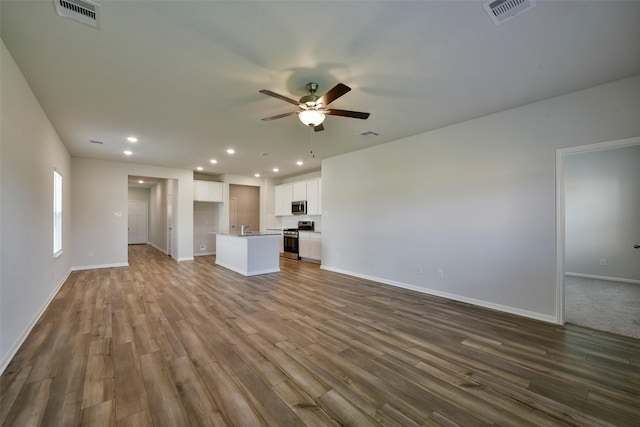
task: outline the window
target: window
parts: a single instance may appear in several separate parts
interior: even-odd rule
[[[53,252],[54,256],[58,256],[62,254],[62,217],[63,213],[62,196],[62,176],[54,169],[53,176],[54,185],[53,210]]]

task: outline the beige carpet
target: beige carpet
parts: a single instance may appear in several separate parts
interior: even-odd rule
[[[565,276],[565,320],[574,324],[633,337],[640,338],[640,284],[625,283],[569,276]]]

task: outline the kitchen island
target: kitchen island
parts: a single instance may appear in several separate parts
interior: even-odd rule
[[[280,271],[279,265],[280,261],[279,253],[280,241],[280,233],[245,233],[241,234],[223,233],[216,233],[216,264],[246,276],[250,276],[278,272]]]

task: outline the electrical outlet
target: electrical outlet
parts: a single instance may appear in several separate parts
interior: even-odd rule
[[[443,278],[444,276],[444,270],[442,269],[438,269],[437,271],[437,275],[439,278]]]
[[[602,258],[599,261],[600,265],[606,265],[606,259]]]
[[[201,244],[200,246],[200,250],[206,250],[206,246],[205,244]]]
[[[423,269],[422,266],[418,266],[417,268],[417,272],[418,274],[422,274],[423,273]]]
[[[88,252],[88,256],[91,256],[89,257],[93,256],[93,251],[89,250]]]

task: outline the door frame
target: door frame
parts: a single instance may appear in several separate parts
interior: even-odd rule
[[[167,194],[167,203],[166,207],[167,211],[167,255],[173,258],[174,244],[174,224],[173,212],[174,208],[173,203],[173,194]]]
[[[556,323],[562,326],[565,322],[564,286],[565,266],[565,189],[564,168],[565,157],[572,154],[606,150],[631,146],[640,145],[640,136],[634,137],[560,149],[556,150]]]

